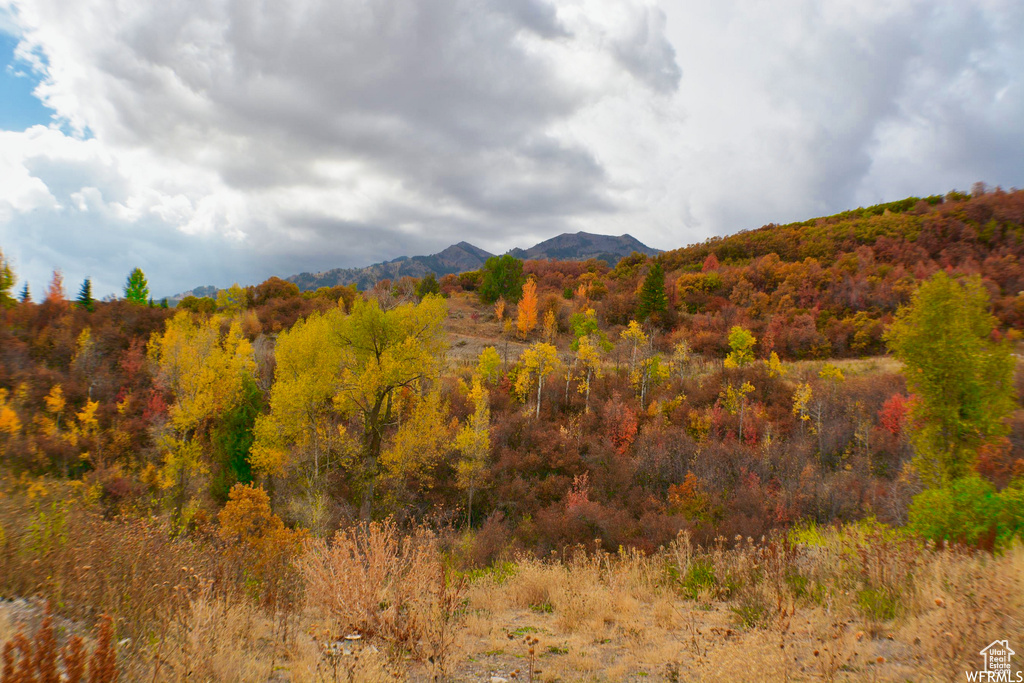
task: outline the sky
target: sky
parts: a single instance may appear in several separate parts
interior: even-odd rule
[[[255,284],[267,278],[435,252],[463,239],[497,254],[566,232],[627,233],[656,248],[669,249],[773,222],[788,222],[915,195],[941,194],[982,181],[1008,189],[1024,185],[1024,4],[1017,0],[721,0],[714,2],[663,0],[301,0],[261,3],[233,0],[0,0],[0,248],[38,298],[57,268],[72,296],[86,276],[98,295],[120,294],[129,270],[142,267],[157,298],[203,285]]]

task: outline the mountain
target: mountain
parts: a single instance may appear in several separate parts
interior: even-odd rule
[[[492,254],[464,241],[435,254],[427,256],[402,257],[362,268],[333,269],[317,273],[303,273],[285,278],[305,291],[323,287],[356,283],[360,289],[368,289],[382,279],[395,279],[405,276],[422,277],[431,272],[438,276],[480,269]],[[661,253],[645,245],[629,235],[609,236],[579,232],[574,234],[566,233],[547,240],[527,249],[513,249],[508,253],[523,260],[551,259],[556,260],[587,260],[593,258],[605,261],[612,265],[635,251],[650,255]]]
[[[361,289],[369,289],[377,282],[384,279],[397,279],[404,276],[420,278],[432,272],[438,276],[479,269],[492,254],[464,241],[449,247],[438,253],[426,256],[403,257],[361,268],[333,269],[317,273],[306,272],[286,278],[287,281],[297,284],[302,291],[328,286],[355,284]]]
[[[612,236],[579,232],[574,234],[564,233],[540,243],[528,249],[513,249],[509,253],[518,258],[525,260],[549,259],[554,260],[587,260],[592,258],[604,261],[614,266],[620,259],[634,252],[639,252],[649,256],[659,254],[659,250],[648,247],[630,235]]]

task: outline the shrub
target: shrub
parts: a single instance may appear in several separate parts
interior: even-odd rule
[[[991,484],[974,473],[951,482],[948,486],[926,490],[914,497],[909,510],[910,528],[921,536],[937,542],[946,541],[990,549],[1004,545],[1024,531],[1024,479],[1019,478],[1001,492],[997,492]]]
[[[404,650],[435,664],[441,660],[450,661],[453,628],[461,612],[463,581],[449,577],[443,566],[434,533],[421,528],[410,534],[402,534],[395,523],[389,520],[339,530],[330,544],[318,539],[310,542],[298,565],[305,579],[307,600],[312,608],[326,611],[342,636],[355,632],[365,637],[377,639],[392,648],[396,654]]]

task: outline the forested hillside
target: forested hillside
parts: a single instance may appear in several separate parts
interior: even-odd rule
[[[545,557],[578,546],[593,552],[657,552],[682,538],[708,550],[725,539],[770,536],[779,530],[871,519],[899,527],[913,521],[926,536],[991,549],[1014,537],[1024,514],[1009,504],[997,521],[951,533],[912,502],[963,479],[987,496],[1018,496],[1024,471],[1024,422],[1010,353],[1024,323],[1024,192],[999,191],[901,201],[790,225],[772,225],[657,255],[633,254],[612,267],[601,261],[520,261],[509,255],[491,258],[476,272],[379,281],[369,292],[341,286],[306,292],[279,278],[205,298],[188,297],[174,310],[152,306],[141,270],[130,275],[124,301],[93,301],[87,282],[70,298],[58,273],[40,302],[14,291],[16,264],[0,264],[0,451],[7,498],[0,521],[0,591],[56,595],[53,585],[31,584],[23,574],[32,550],[7,540],[30,534],[32,500],[81,500],[103,520],[151,520],[173,538],[237,553],[232,564],[268,602],[287,601],[301,549],[308,587],[328,551],[321,540],[354,523],[385,519],[442,536],[446,561],[460,571],[481,570],[514,557]],[[945,355],[964,359],[955,429],[929,403],[941,390],[950,403],[953,389],[928,383],[933,374],[913,332],[923,330],[948,342]],[[138,614],[131,628],[151,628]]]

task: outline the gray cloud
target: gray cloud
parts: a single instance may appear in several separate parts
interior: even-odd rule
[[[1024,170],[1024,11],[1010,0],[874,0],[695,3],[628,0],[457,0],[441,3],[335,1],[261,5],[236,0],[139,2],[128,11],[108,0],[1,0],[28,49],[46,56],[45,78],[37,93],[68,124],[93,138],[40,129],[0,135],[0,244],[39,288],[54,266],[77,278],[92,275],[109,291],[117,290],[130,267],[143,266],[160,294],[208,283],[255,282],[270,275],[364,264],[404,254],[428,253],[464,239],[496,252],[569,230],[632,234],[665,249],[719,234],[905,196],[967,187],[975,180],[1019,186]]]

